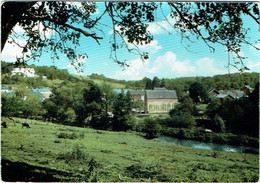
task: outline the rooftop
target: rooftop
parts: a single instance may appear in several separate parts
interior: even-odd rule
[[[176,91],[174,90],[147,90],[146,92],[148,100],[149,99],[176,99],[178,98],[177,95]]]
[[[51,92],[49,88],[35,88],[37,89],[32,89],[32,92]]]

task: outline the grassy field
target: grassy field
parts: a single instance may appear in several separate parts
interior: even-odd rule
[[[241,182],[250,181],[254,182],[258,181],[258,173],[259,169],[258,162],[258,155],[248,154],[228,153],[216,151],[203,150],[181,147],[152,140],[147,140],[140,136],[135,132],[116,132],[95,130],[87,128],[72,127],[32,120],[26,120],[32,128],[22,128],[21,122],[26,121],[22,119],[18,119],[17,127],[10,123],[8,128],[1,128],[2,172],[2,179],[5,181],[107,181],[133,181],[137,182],[147,181],[169,181],[178,182],[185,181],[200,182],[204,181],[209,182],[215,181],[228,182]]]
[[[91,80],[92,81],[99,86],[103,86],[105,84],[109,85],[111,88],[116,89],[125,89],[126,87],[126,85],[115,82],[109,81],[105,81],[101,79],[91,79],[90,77],[86,76],[82,76],[82,77],[74,75],[76,77],[81,79],[83,78],[87,80]]]

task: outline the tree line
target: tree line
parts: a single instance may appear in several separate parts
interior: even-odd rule
[[[41,102],[37,94],[30,94],[25,100],[18,96],[10,97],[3,93],[2,100],[2,116],[10,116],[41,119],[45,121],[47,120],[56,123],[79,126],[87,126],[99,129],[108,129],[118,131],[126,131],[134,128],[134,122],[132,114],[131,116],[132,106],[132,102],[130,97],[130,93],[124,94],[124,91],[118,95],[114,93],[109,85],[104,85],[99,87],[90,81],[83,81],[75,83],[65,81],[60,86],[52,88],[52,92],[51,97]]]

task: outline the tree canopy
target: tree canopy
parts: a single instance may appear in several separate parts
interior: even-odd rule
[[[126,63],[117,58],[117,50],[123,46],[130,52],[139,54],[142,59],[150,58],[147,52],[140,52],[138,45],[148,44],[153,40],[153,36],[147,29],[150,23],[155,21],[155,15],[157,11],[162,10],[162,3],[146,2],[147,3],[131,2],[104,2],[105,8],[99,17],[93,15],[97,10],[97,6],[95,2],[85,2],[45,1],[36,2],[32,1],[30,2],[3,2],[2,8],[1,51],[8,40],[11,43],[16,44],[23,49],[23,56],[17,59],[17,63],[23,63],[30,59],[34,59],[40,56],[43,51],[50,51],[52,59],[59,59],[59,54],[65,54],[71,62],[77,69],[82,63],[76,63],[77,59],[87,57],[87,53],[77,53],[76,47],[80,46],[79,39],[83,36],[93,39],[99,44],[103,34],[100,21],[105,15],[110,17],[112,24],[113,36],[110,42],[111,46],[111,56],[115,62],[123,65]],[[229,61],[228,66],[232,66],[236,67],[241,71],[248,69],[244,63],[241,54],[241,48],[242,44],[248,44],[259,50],[255,45],[258,44],[252,41],[247,36],[248,29],[244,28],[242,15],[250,18],[257,24],[259,24],[259,9],[257,3],[193,3],[185,2],[181,3],[171,2],[167,2],[171,11],[170,16],[176,20],[174,24],[168,21],[166,14],[165,19],[184,39],[189,40],[192,35],[196,35],[197,39],[202,39],[212,52],[215,50],[213,43],[217,43],[223,45],[232,54],[239,59],[239,62],[235,61],[234,62]],[[13,29],[17,25],[24,30],[23,37],[26,43],[22,45],[17,42],[17,34]],[[49,31],[54,31],[55,35],[47,35]],[[127,43],[133,44],[135,48],[130,48]],[[239,68],[238,65],[243,65]]]

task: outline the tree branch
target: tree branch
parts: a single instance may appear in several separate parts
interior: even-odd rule
[[[81,33],[87,37],[91,37],[96,40],[96,42],[100,45],[99,39],[104,39],[101,37],[97,37],[95,33],[92,33],[92,34],[84,30],[73,26],[65,23],[62,23],[48,17],[38,16],[28,13],[29,17],[30,18],[34,20],[38,20],[47,21],[60,25],[65,26],[71,29]]]
[[[169,3],[170,7],[172,6],[176,11],[179,15],[181,19],[191,27],[191,31],[192,30],[201,37],[203,41],[204,41],[206,45],[214,51],[215,51],[215,47],[214,49],[213,47],[209,45],[207,41],[201,33],[200,30],[199,30],[193,25],[192,24],[189,20],[186,19],[174,4],[175,3]]]

